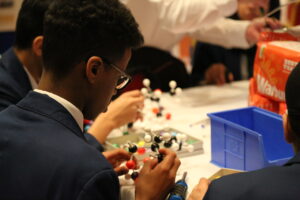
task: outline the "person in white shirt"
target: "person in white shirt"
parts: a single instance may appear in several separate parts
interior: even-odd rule
[[[163,0],[123,0],[123,2],[131,11],[140,26],[141,31],[144,36],[146,46],[150,46],[169,51],[178,43],[183,36],[190,35],[200,41],[212,43],[229,48],[233,47],[248,48],[257,41],[259,33],[267,23],[273,27],[277,27],[279,25],[271,19],[263,19],[251,21],[242,21],[227,19],[223,18],[233,14],[237,9],[237,1],[250,1],[248,0]],[[264,2],[266,0],[253,0],[263,8]]]
[[[258,41],[259,35],[261,31],[266,30],[266,25],[275,28],[279,27],[278,21],[268,18],[261,18],[250,21],[245,21],[228,19],[224,18],[236,12],[238,2],[251,1],[249,0],[149,0],[121,0],[131,11],[138,23],[145,40],[145,46],[133,52],[131,60],[128,66],[128,73],[134,76],[142,76],[150,79],[152,87],[159,88],[165,91],[169,90],[169,81],[174,80],[177,82],[177,86],[184,88],[191,86],[188,72],[184,63],[172,55],[172,51],[184,36],[190,36],[196,40],[222,46],[228,48],[249,48]],[[253,0],[261,9],[266,10],[265,5],[265,0]],[[137,88],[142,83],[136,83]]]

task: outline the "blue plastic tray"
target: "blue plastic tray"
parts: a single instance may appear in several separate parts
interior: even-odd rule
[[[211,150],[212,158],[211,162],[221,167],[249,171],[254,170],[273,165],[282,165],[294,155],[292,146],[285,141],[283,131],[282,118],[280,115],[255,107],[248,107],[246,108],[208,114],[211,120]]]

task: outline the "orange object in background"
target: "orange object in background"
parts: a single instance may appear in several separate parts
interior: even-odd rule
[[[300,3],[294,3],[288,6],[287,16],[288,24],[290,26],[300,25]]]
[[[263,109],[268,110],[272,112],[279,113],[279,104],[281,103],[272,100],[259,94],[258,95],[256,82],[253,77],[250,79],[249,90],[249,95],[248,102],[249,106],[255,106]]]
[[[257,50],[254,65],[254,70],[253,77],[250,81],[248,102],[250,106],[256,106],[282,115],[286,112],[285,95],[285,88],[286,82],[290,73],[300,60],[300,42],[298,42],[296,38],[286,33],[264,32],[260,34],[260,41],[257,45]]]
[[[259,42],[256,55],[254,66],[254,80],[256,83],[257,89],[257,93],[271,100],[278,102],[285,102],[285,85],[288,77],[290,73],[294,68],[300,60],[300,43],[293,41],[275,41],[271,42]]]
[[[152,112],[155,114],[158,114],[159,112],[159,108],[152,108]]]
[[[259,41],[262,42],[280,41],[298,41],[298,39],[297,38],[293,36],[288,33],[283,33],[271,32],[267,31],[269,32],[262,32],[259,37]]]
[[[286,103],[279,103],[279,110],[278,114],[282,115],[286,113],[287,109],[287,107]]]

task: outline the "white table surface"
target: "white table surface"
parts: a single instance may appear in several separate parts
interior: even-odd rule
[[[208,86],[196,87],[183,90],[182,94],[178,96],[172,97],[168,94],[163,94],[161,100],[161,104],[166,110],[172,114],[172,119],[168,122],[168,126],[172,127],[197,138],[203,140],[204,153],[202,154],[181,158],[181,165],[178,171],[177,178],[179,179],[182,175],[184,171],[188,171],[187,182],[190,192],[195,185],[196,185],[202,176],[208,178],[219,170],[220,168],[210,163],[211,158],[210,135],[210,122],[207,113],[215,112],[239,108],[246,107],[248,104],[248,91],[249,81],[239,81],[221,86]],[[122,199],[131,199],[126,195],[122,194]],[[196,123],[201,122],[203,123]]]
[[[185,89],[181,95],[177,97],[171,97],[168,95],[164,95],[162,99],[162,105],[172,113],[172,119],[169,123],[170,126],[197,138],[203,140],[204,154],[181,158],[181,165],[178,172],[178,177],[180,177],[184,171],[188,171],[187,182],[189,187],[189,191],[197,184],[201,177],[209,177],[218,171],[220,168],[210,163],[211,157],[210,134],[210,123],[207,113],[215,112],[245,107],[248,105],[248,91],[249,81],[240,81],[222,86],[208,86]],[[202,123],[196,123],[202,121]]]

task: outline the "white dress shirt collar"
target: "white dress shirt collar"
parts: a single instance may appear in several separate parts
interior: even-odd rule
[[[66,109],[67,109],[69,113],[70,113],[77,123],[82,131],[83,131],[83,115],[82,113],[77,107],[67,100],[57,95],[43,90],[35,89],[34,90],[35,92],[47,95],[51,98],[58,102],[59,103]]]

